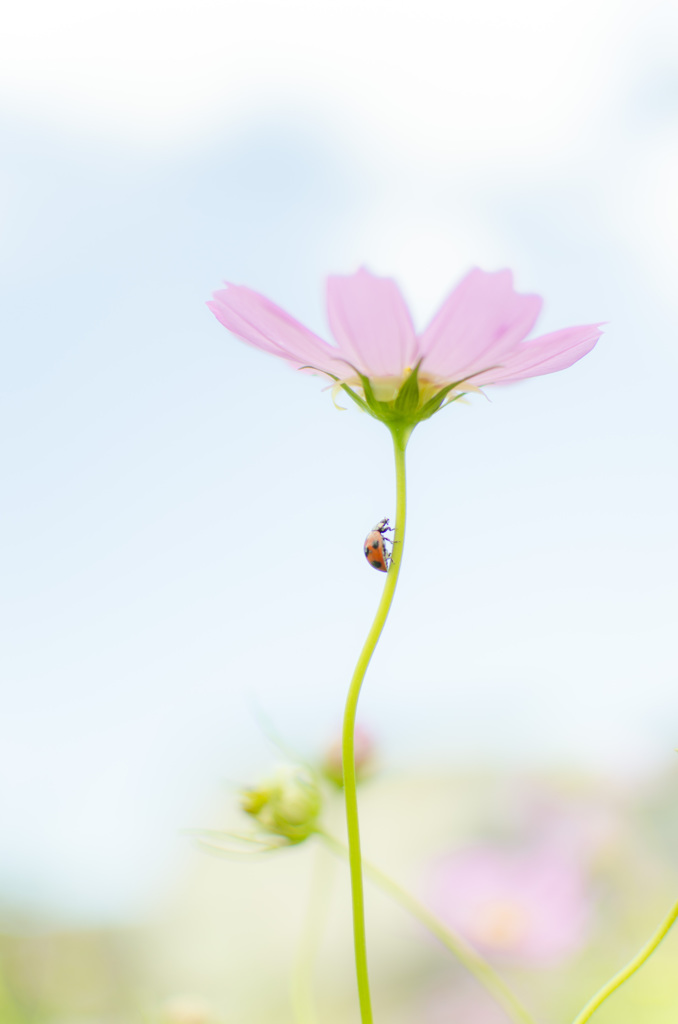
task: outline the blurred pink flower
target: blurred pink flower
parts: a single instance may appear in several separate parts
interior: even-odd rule
[[[357,725],[354,732],[354,761],[357,781],[361,782],[368,778],[374,769],[375,753],[375,742],[372,733],[360,725]],[[322,770],[327,777],[339,787],[343,787],[342,742],[339,734],[332,741],[326,750],[322,762]]]
[[[461,934],[480,952],[521,962],[534,963],[552,962],[564,958],[585,944],[592,903],[583,869],[578,861],[551,847],[518,850],[479,846],[452,854],[437,864],[431,882],[431,902],[442,919]]]
[[[600,335],[600,325],[574,326],[525,341],[534,326],[543,302],[538,296],[515,293],[510,270],[491,273],[473,268],[451,293],[423,332],[417,335],[400,289],[392,279],[378,277],[363,269],[350,276],[331,276],[327,282],[327,304],[329,324],[337,345],[327,343],[266,298],[244,286],[231,285],[216,292],[208,305],[221,323],[242,340],[282,358],[299,370],[325,373],[342,383],[361,390],[360,374],[369,378],[378,400],[392,401],[415,366],[419,366],[420,402],[425,402],[445,387],[466,382],[456,390],[465,392],[484,385],[507,383],[564,369],[591,351]],[[453,388],[445,397],[455,397]]]

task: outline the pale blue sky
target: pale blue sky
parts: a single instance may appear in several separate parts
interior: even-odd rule
[[[417,431],[410,448],[411,506],[408,547],[397,604],[365,689],[364,718],[379,737],[387,763],[560,763],[615,770],[666,769],[675,755],[676,677],[676,332],[675,271],[678,252],[676,50],[669,7],[577,2],[543,54],[516,24],[493,26],[487,57],[483,20],[424,4],[421,25],[403,29],[404,5],[367,4],[369,33],[386,17],[396,51],[372,52],[344,26],[334,43],[346,60],[322,63],[335,4],[298,34],[293,21],[308,9],[298,0],[287,27],[288,63],[266,59],[279,50],[275,18],[255,48],[253,16],[233,5],[231,32],[251,47],[232,67],[220,49],[191,48],[191,20],[216,16],[216,6],[172,7],[173,33],[123,54],[103,39],[57,37],[72,57],[36,65],[41,43],[14,49],[3,78],[1,200],[3,629],[0,817],[9,824],[0,854],[0,903],[26,903],[69,919],[132,916],[177,870],[179,827],[199,823],[223,779],[264,772],[272,757],[251,709],[257,703],[305,754],[318,750],[340,720],[345,688],[383,580],[363,563],[362,536],[394,507],[388,434],[356,411],[337,412],[318,383],[233,340],[203,305],[224,277],[261,290],[320,333],[326,333],[322,291],[325,275],[367,266],[398,278],[420,325],[469,266],[513,267],[518,288],[546,298],[540,330],[601,320],[610,321],[598,349],[572,369],[453,406]],[[437,16],[470,77],[467,91],[460,68],[427,65],[426,48]],[[532,52],[541,71],[569,66],[569,73],[538,84],[526,66]],[[142,3],[141,30],[151,42],[155,5]],[[397,58],[414,35],[406,89]],[[123,5],[110,24],[121,36],[133,13]],[[524,0],[517,13],[535,19],[538,6]],[[65,24],[81,23],[73,0]]]

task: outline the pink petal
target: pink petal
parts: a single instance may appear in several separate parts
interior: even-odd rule
[[[327,287],[328,316],[331,329],[341,353],[348,362],[371,377],[401,375],[406,367],[414,365],[417,351],[416,338],[409,312],[396,283],[390,279],[376,277],[363,268],[351,276],[335,276],[328,278]]]
[[[530,332],[540,312],[542,301],[537,295],[520,295],[514,291],[511,271],[507,270],[489,273],[476,268],[470,271],[449,296],[419,339],[419,352],[424,358],[422,370],[436,376],[450,380],[459,380],[474,372],[497,364],[506,352],[510,350]]]
[[[584,942],[592,905],[581,864],[550,847],[514,851],[477,847],[454,854],[440,862],[433,876],[432,896],[441,916],[475,943],[496,955],[523,958],[534,962],[551,960],[568,954]],[[505,946],[484,935],[478,927],[487,911],[508,905],[523,915],[522,927]]]
[[[224,326],[241,339],[256,347],[285,359],[299,367],[311,366],[326,370],[339,376],[344,364],[337,363],[337,350],[318,337],[279,307],[260,294],[246,287],[228,284],[227,288],[214,292],[214,299],[206,304]]]
[[[507,383],[553,372],[569,367],[593,349],[602,332],[600,324],[571,327],[559,330],[518,345],[502,359],[499,369],[493,369],[474,377],[472,383],[476,385],[495,383]]]

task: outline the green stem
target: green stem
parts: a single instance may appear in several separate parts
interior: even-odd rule
[[[318,1016],[314,1003],[312,985],[313,966],[326,921],[331,890],[328,869],[332,867],[322,849],[316,848],[307,909],[292,977],[291,996],[296,1024],[316,1024]]]
[[[345,709],[342,742],[342,762],[352,897],[355,958],[358,991],[362,1024],[373,1024],[367,963],[362,873],[354,750],[354,737],[357,708],[361,687],[370,661],[385,624],[394,595],[402,558],[406,513],[405,450],[410,431],[392,428],[395,459],[396,479],[396,516],[392,556],[378,609],[357,663],[350,685]]]
[[[454,954],[459,961],[485,988],[504,1009],[510,1018],[517,1024],[535,1024],[535,1020],[519,1001],[503,980],[494,970],[465,940],[450,929],[424,905],[374,865],[364,859],[363,864],[364,871],[382,890],[388,894],[434,935],[448,949]],[[346,858],[347,850],[341,843],[325,832],[319,830],[318,834],[334,852]]]
[[[638,970],[652,954],[667,934],[678,918],[678,902],[676,902],[657,930],[650,939],[624,968],[611,978],[589,1002],[574,1020],[572,1024],[585,1024],[606,999]]]

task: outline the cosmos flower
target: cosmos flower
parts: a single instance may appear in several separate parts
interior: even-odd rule
[[[551,847],[518,850],[479,846],[457,852],[439,862],[431,880],[431,900],[439,916],[484,954],[525,963],[556,962],[585,944],[592,906],[584,873],[578,860]]]
[[[368,778],[374,769],[375,755],[375,742],[372,734],[361,725],[357,725],[354,734],[354,762],[357,782],[361,782]],[[321,769],[325,777],[339,788],[343,787],[342,746],[340,737],[336,737],[327,748],[323,756]]]
[[[233,284],[216,292],[208,305],[221,323],[242,340],[283,359],[298,370],[325,375],[374,416],[387,422],[399,419],[415,423],[427,418],[448,402],[486,385],[509,383],[567,368],[591,350],[601,333],[599,324],[566,328],[525,341],[534,326],[542,305],[540,297],[516,293],[509,269],[491,273],[473,268],[451,293],[427,327],[418,335],[397,283],[362,269],[350,276],[331,276],[327,283],[328,322],[336,343],[330,345],[259,293]]]

